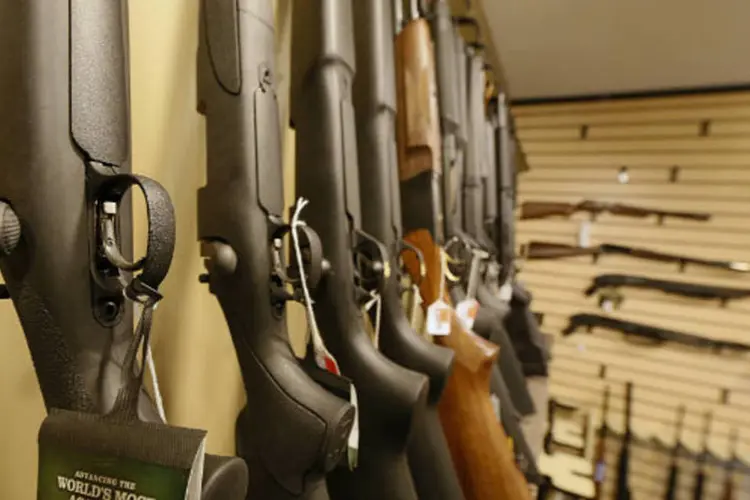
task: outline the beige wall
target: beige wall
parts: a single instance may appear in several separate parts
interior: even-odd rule
[[[198,0],[130,0],[130,40],[133,170],[160,181],[171,194],[177,215],[177,244],[172,267],[163,287],[165,297],[156,314],[153,341],[155,358],[169,421],[174,424],[208,429],[208,452],[230,454],[234,452],[234,421],[244,395],[233,347],[218,303],[197,278],[203,270],[196,238],[196,191],[205,182],[204,122],[196,111],[195,54],[197,43]],[[24,337],[10,301],[0,301],[0,328],[3,332],[0,359],[4,374],[0,379],[0,401],[5,401],[0,452],[0,478],[3,484],[2,499],[30,500],[36,497],[36,435],[45,411]],[[290,0],[277,0],[277,77],[282,88],[288,86],[288,63],[291,4]],[[291,323],[297,349],[304,333],[304,315],[295,307]],[[287,201],[291,204],[293,172],[291,161],[287,161],[285,170]],[[136,235],[144,235],[143,218],[136,219]],[[288,100],[282,91],[280,106],[286,116]]]

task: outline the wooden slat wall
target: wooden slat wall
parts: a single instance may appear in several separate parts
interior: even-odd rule
[[[750,261],[750,92],[706,95],[520,106],[513,109],[519,136],[531,169],[519,177],[518,201],[616,201],[645,207],[710,212],[714,217],[706,223],[668,219],[660,226],[655,218],[631,219],[603,214],[590,223],[590,244],[613,243],[711,259]],[[676,409],[683,404],[688,409],[683,440],[692,451],[699,452],[704,413],[712,410],[714,417],[709,449],[718,457],[728,457],[728,438],[733,427],[740,431],[739,455],[745,463],[750,463],[750,356],[702,352],[675,345],[652,347],[625,342],[622,335],[597,330],[564,337],[560,334],[570,315],[580,312],[602,313],[596,297],[587,298],[582,293],[596,275],[607,273],[641,274],[661,279],[750,288],[750,275],[690,266],[682,273],[677,266],[616,256],[604,256],[596,263],[589,257],[525,262],[520,277],[534,294],[533,310],[544,313],[543,331],[555,335],[551,379],[551,395],[594,413],[594,421],[598,426],[603,387],[607,383],[613,391],[608,426],[622,432],[624,383],[634,382],[633,427],[638,437],[673,442]],[[625,301],[611,316],[719,339],[750,343],[750,299],[731,302],[724,308],[718,303],[671,296],[655,291],[622,288]],[[592,220],[587,213],[570,217],[517,222],[518,245],[535,239],[577,245],[581,223]],[[652,499],[662,496],[669,464],[668,454],[637,452],[633,461],[632,485],[635,498]],[[723,473],[715,467],[706,499],[719,498]],[[750,478],[745,469],[736,476],[743,490],[735,498],[750,496]],[[689,498],[692,475],[684,475],[680,498]],[[612,452],[608,490],[615,482],[615,445]],[[630,181],[620,185],[616,176],[626,166]],[[605,364],[605,379],[600,378]]]

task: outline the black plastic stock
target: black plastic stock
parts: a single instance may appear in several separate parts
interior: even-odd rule
[[[132,337],[132,307],[124,297],[117,270],[103,258],[98,243],[96,204],[99,187],[114,175],[130,172],[129,117],[127,87],[127,2],[104,0],[74,0],[63,2],[30,1],[0,3],[0,67],[4,68],[0,84],[0,153],[4,159],[0,174],[0,196],[14,211],[5,211],[1,239],[6,240],[10,212],[20,220],[20,238],[15,248],[5,248],[8,257],[0,258],[2,272],[25,334],[46,407],[100,413],[110,411],[120,386],[123,357]],[[205,462],[203,499],[240,499],[246,487],[247,471],[241,459],[209,456]],[[132,220],[128,196],[119,206],[117,217],[117,243],[125,258],[132,257]],[[160,418],[144,391],[139,406],[140,418],[156,422]]]
[[[414,424],[423,419],[429,389],[426,377],[396,365],[377,350],[366,332],[355,281],[353,252],[355,240],[368,236],[361,232],[356,128],[352,98],[352,85],[355,73],[355,49],[351,0],[310,0],[295,4],[292,45],[291,116],[297,132],[296,161],[296,193],[310,200],[310,208],[305,214],[306,220],[320,235],[331,269],[323,278],[314,294],[315,314],[328,348],[337,359],[343,374],[352,379],[358,392],[360,434],[358,467],[353,471],[341,468],[328,475],[328,485],[333,499],[417,499],[405,449]],[[388,266],[384,266],[383,275],[386,279]]]
[[[391,3],[383,0],[356,0],[354,4],[355,40],[358,68],[353,90],[358,143],[360,195],[366,202],[362,204],[362,228],[384,243],[391,255],[390,262],[391,269],[398,269],[397,257],[402,248],[401,217],[395,130],[396,105],[394,49]],[[399,275],[393,271],[382,293],[380,349],[388,357],[403,366],[429,376],[430,392],[426,411],[417,418],[407,449],[409,464],[419,498],[458,500],[463,497],[437,411],[437,404],[451,370],[454,356],[452,351],[425,341],[411,327],[401,304]]]
[[[198,195],[198,229],[211,292],[216,295],[225,315],[234,343],[250,405],[238,421],[238,450],[248,463],[252,479],[247,498],[280,499],[327,499],[325,474],[336,466],[347,448],[347,439],[353,420],[353,408],[312,381],[296,359],[290,347],[286,323],[285,304],[291,297],[284,295],[285,273],[280,243],[285,231],[279,115],[274,86],[274,41],[272,1],[203,0],[201,10],[198,61],[198,108],[206,117],[207,161],[207,182]]]

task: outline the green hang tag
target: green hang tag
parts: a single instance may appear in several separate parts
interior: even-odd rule
[[[143,380],[143,367],[137,364],[137,353],[141,348],[144,364],[147,357],[149,336],[155,300],[145,302],[143,313],[123,363],[123,384],[117,396],[113,409],[106,415],[93,414],[53,409],[43,422],[39,434],[39,462],[37,492],[37,500],[201,500],[206,431],[174,427],[160,422],[141,422],[138,417],[138,402]]]
[[[200,500],[205,439],[205,431],[172,427],[160,424],[119,420],[106,416],[55,410],[43,422],[39,435],[39,459],[37,500]]]

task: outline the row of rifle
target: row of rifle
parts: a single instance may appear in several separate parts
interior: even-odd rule
[[[601,423],[597,430],[590,465],[591,475],[584,473],[580,477],[589,477],[593,483],[593,495],[580,485],[576,487],[578,480],[566,485],[567,472],[560,470],[560,477],[551,476],[540,492],[540,498],[551,498],[551,493],[555,491],[579,498],[592,498],[596,500],[606,498],[605,486],[611,473],[614,477],[612,498],[623,500],[632,498],[633,478],[647,479],[651,482],[660,481],[663,500],[675,500],[681,498],[687,482],[694,500],[709,498],[708,485],[711,480],[710,463],[724,470],[719,498],[726,500],[737,498],[737,475],[740,464],[736,449],[740,437],[735,429],[729,434],[730,443],[729,458],[725,460],[713,457],[708,446],[711,430],[712,414],[708,411],[704,416],[701,449],[696,453],[690,452],[683,442],[683,423],[687,409],[683,405],[677,409],[674,443],[668,445],[659,441],[644,441],[637,438],[632,428],[632,404],[634,388],[633,383],[627,383],[625,389],[624,422],[624,432],[618,435],[608,424],[609,413],[610,387],[605,385],[600,416]],[[653,448],[654,444],[659,452],[668,458],[666,474],[653,473],[655,468],[664,466],[661,458],[641,465],[639,469],[645,471],[644,464],[650,469],[649,474],[632,471],[632,464],[638,461],[633,455],[636,448]],[[548,433],[545,439],[545,453],[551,455],[561,454],[568,457],[573,468],[578,462],[578,457],[555,449],[555,444],[562,445],[554,437],[556,400],[551,400],[550,404]],[[585,460],[587,447],[585,443],[579,452]],[[611,449],[615,437],[616,449]],[[692,481],[686,478],[692,474]],[[687,466],[692,461],[695,466]]]
[[[446,0],[405,5],[378,0],[312,0],[294,3],[292,38],[291,121],[296,131],[296,192],[299,197],[288,223],[284,218],[281,131],[275,84],[272,0],[205,0],[200,3],[197,109],[206,120],[206,184],[198,192],[198,239],[207,272],[199,277],[220,303],[233,341],[249,403],[236,422],[238,457],[202,456],[204,432],[168,426],[159,403],[143,387],[151,323],[174,252],[176,214],[162,185],[130,170],[125,2],[102,1],[44,2],[4,2],[0,10],[0,109],[0,155],[0,268],[25,334],[48,414],[40,432],[39,498],[56,498],[61,491],[81,497],[167,498],[153,489],[155,473],[183,489],[174,499],[375,499],[484,500],[529,498],[528,483],[540,480],[534,454],[520,429],[520,417],[536,413],[525,377],[547,375],[547,349],[529,307],[530,295],[513,279],[514,138],[503,92],[485,102],[486,73],[481,43],[466,43],[457,28],[475,21],[451,16]],[[289,344],[286,310],[290,300],[305,304],[311,333],[306,358],[298,361]],[[133,259],[129,190],[135,186],[144,194],[148,226],[146,254]],[[402,307],[401,284],[407,274],[420,293],[432,342],[414,332]],[[143,312],[133,328],[135,303]]]
[[[633,394],[633,383],[627,383],[625,398],[625,429],[617,462],[615,496],[616,500],[626,500],[632,497],[631,492],[630,477],[631,450],[635,439],[631,424],[631,410]],[[607,438],[610,432],[607,421],[610,394],[609,388],[605,387],[602,408],[602,420],[597,436],[594,460],[595,499],[602,498],[604,482],[606,478],[607,460]],[[686,449],[682,443],[682,428],[686,411],[685,407],[679,407],[675,424],[675,440],[671,452],[669,471],[664,491],[664,500],[675,500],[679,498],[681,469],[680,457],[684,455]],[[707,471],[707,462],[710,455],[708,444],[711,428],[712,413],[706,412],[704,419],[702,450],[695,459],[697,464],[692,489],[692,499],[699,500],[706,498],[705,493],[708,480]],[[737,461],[736,447],[738,440],[737,432],[733,431],[730,437],[731,445],[730,458],[726,464],[726,474],[721,495],[721,500],[729,500],[736,498],[734,472]]]

